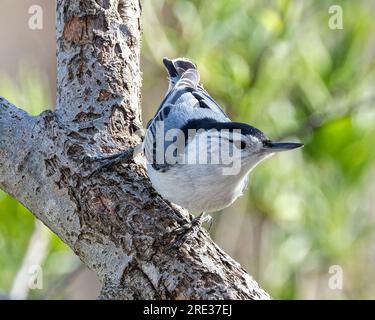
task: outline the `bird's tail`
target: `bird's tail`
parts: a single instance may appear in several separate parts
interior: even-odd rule
[[[169,75],[169,89],[168,91],[172,89],[181,77],[185,72],[186,71],[190,69],[197,69],[196,65],[190,60],[186,58],[181,58],[171,59],[164,57],[163,62],[166,68]]]

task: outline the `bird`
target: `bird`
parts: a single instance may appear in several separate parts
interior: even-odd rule
[[[240,122],[233,122],[220,106],[204,88],[200,81],[200,77],[196,64],[187,58],[178,58],[174,59],[164,58],[163,63],[168,73],[169,87],[162,101],[153,118],[148,122],[143,143],[143,149],[147,162],[147,171],[153,187],[162,197],[194,214],[200,214],[196,217],[200,224],[204,219],[206,214],[221,210],[229,206],[239,197],[243,194],[249,182],[249,173],[262,161],[279,152],[300,148],[304,144],[297,142],[278,142],[270,140],[262,131],[248,124]],[[222,159],[223,149],[230,150],[226,159]]]

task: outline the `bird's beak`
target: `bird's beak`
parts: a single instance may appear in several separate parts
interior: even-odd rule
[[[267,150],[269,152],[279,152],[286,151],[302,147],[305,145],[301,143],[283,142],[275,142],[269,141],[264,144],[265,150]]]

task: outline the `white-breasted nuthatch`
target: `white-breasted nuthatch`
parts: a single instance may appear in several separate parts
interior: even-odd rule
[[[199,213],[217,211],[230,205],[242,194],[248,183],[248,174],[258,163],[277,152],[303,147],[303,143],[273,142],[266,135],[256,128],[244,123],[232,122],[220,106],[207,92],[200,83],[199,74],[195,64],[186,58],[180,58],[172,60],[164,58],[163,62],[169,74],[169,89],[154,117],[149,121],[143,145],[147,161],[147,168],[150,179],[157,192],[166,199],[192,212]]]

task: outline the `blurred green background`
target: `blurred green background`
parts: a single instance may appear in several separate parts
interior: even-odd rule
[[[246,194],[230,207],[213,215],[212,236],[226,252],[242,264],[275,299],[375,299],[375,103],[375,2],[371,0],[343,1],[276,0],[272,1],[228,0],[205,1],[165,0],[143,1],[144,13],[143,17],[144,29],[142,54],[143,86],[143,117],[145,123],[153,115],[167,88],[167,79],[161,61],[164,56],[172,57],[187,56],[196,62],[204,85],[214,98],[222,105],[233,120],[246,122],[260,128],[272,138],[302,141],[307,145],[302,150],[278,155],[257,167],[251,175],[251,182]],[[0,293],[8,295],[27,253],[31,236],[40,231],[30,213],[8,195],[0,192]],[[44,290],[30,290],[28,298],[72,298],[64,288],[70,285],[71,275],[82,267],[67,247],[55,235],[44,236],[46,254],[41,260],[44,273]],[[42,72],[22,66],[18,83],[3,77],[0,82],[0,94],[36,115],[52,103],[48,82]],[[343,14],[343,29],[330,29],[329,20],[334,14],[328,11],[333,4],[341,6]],[[343,273],[343,289],[329,288],[331,266],[339,266]]]

